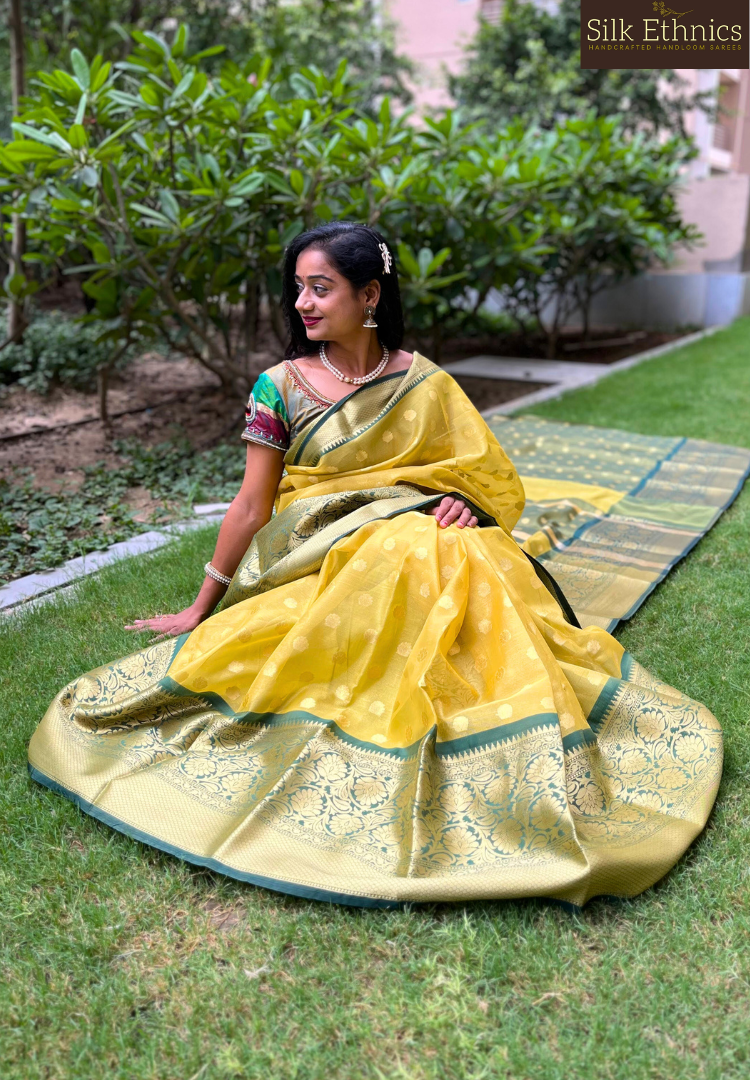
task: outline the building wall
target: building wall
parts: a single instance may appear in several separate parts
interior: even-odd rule
[[[737,69],[676,69],[687,82],[687,91],[719,89],[726,112],[714,122],[700,109],[687,116],[688,131],[694,136],[699,152],[691,167],[679,199],[684,218],[697,226],[704,235],[703,243],[691,249],[678,249],[674,263],[599,295],[592,314],[595,325],[668,327],[722,323],[750,311],[750,71]],[[398,47],[415,61],[419,70],[414,87],[417,108],[428,110],[451,104],[445,85],[446,73],[460,70],[465,48],[475,33],[480,15],[491,22],[500,17],[503,0],[380,0],[388,14],[398,25]],[[541,9],[554,10],[557,0],[534,0]]]
[[[450,104],[450,99],[445,87],[445,70],[454,73],[460,70],[464,49],[476,31],[482,0],[383,0],[384,10],[398,24],[397,47],[406,54],[417,64],[417,76],[413,86],[417,107],[429,110]]]

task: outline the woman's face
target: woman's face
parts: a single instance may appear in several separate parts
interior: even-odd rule
[[[361,290],[355,290],[349,281],[333,268],[327,260],[324,251],[307,247],[297,258],[295,279],[297,284],[298,295],[295,306],[303,320],[309,340],[334,341],[345,340],[360,332],[365,319],[364,307],[369,305],[375,308],[380,295],[380,284],[375,280]]]

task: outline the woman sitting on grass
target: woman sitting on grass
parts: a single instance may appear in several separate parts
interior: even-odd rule
[[[596,894],[635,895],[663,876],[703,827],[719,786],[721,731],[709,711],[647,674],[605,630],[580,626],[556,585],[510,536],[525,504],[519,476],[485,423],[452,378],[420,354],[402,351],[403,321],[394,257],[385,239],[369,227],[342,221],[298,236],[286,253],[283,302],[291,338],[286,361],[260,376],[248,403],[246,476],[222,526],[196,602],[178,614],[136,621],[130,629],[158,631],[158,643],[74,681],[54,701],[30,743],[31,774],[117,829],[192,862],[287,893],[366,906],[389,906],[400,902],[548,896],[580,905]]]

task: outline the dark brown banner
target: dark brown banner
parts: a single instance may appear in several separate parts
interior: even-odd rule
[[[662,0],[581,0],[581,68],[717,68],[721,59],[728,68],[750,69],[750,16],[748,0],[697,0],[692,8],[675,10]]]

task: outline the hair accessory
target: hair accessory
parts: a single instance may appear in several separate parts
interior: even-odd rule
[[[223,574],[214,567],[209,560],[204,567],[204,571],[207,576],[220,583],[228,586],[232,581],[231,577]]]
[[[392,264],[392,257],[387,245],[384,241],[378,244],[383,259],[384,269],[384,273],[390,273]]]
[[[362,377],[352,378],[346,376],[331,363],[327,355],[324,342],[320,342],[319,353],[321,361],[328,371],[343,383],[360,385],[368,383],[378,377],[386,367],[389,359],[389,351],[387,347],[383,346],[383,351],[381,360],[375,369],[368,374]]]
[[[378,324],[374,319],[375,312],[375,308],[369,305],[364,308],[366,319],[362,326],[368,328],[376,328]]]

